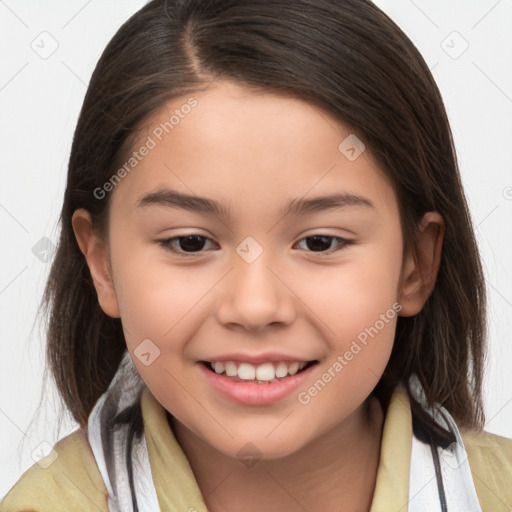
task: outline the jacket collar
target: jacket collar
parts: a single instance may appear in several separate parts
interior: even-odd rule
[[[131,511],[134,500],[140,501],[144,510],[162,509],[171,512],[186,511],[208,512],[188,460],[167,421],[166,411],[153,396],[138,374],[127,353],[107,392],[100,397],[89,417],[88,426],[88,438],[107,491],[109,509],[114,512]],[[440,426],[453,431],[456,441],[445,449],[423,443],[413,436],[411,409],[408,394],[403,386],[398,386],[393,393],[386,411],[377,478],[370,512],[414,512],[427,510],[435,512],[443,501],[456,508],[463,503],[465,512],[481,512],[463,441],[455,423],[446,409],[438,405],[429,407],[418,379],[413,377],[409,384],[413,396]],[[139,399],[144,428],[141,436],[134,438],[129,425],[123,421],[119,423],[114,420],[128,407],[138,408]],[[131,460],[127,459],[126,445],[131,447]],[[130,479],[130,466],[134,477]]]
[[[146,387],[143,392],[141,403],[152,475],[161,509],[171,512],[194,510],[198,512],[208,512],[187,458],[177,441],[167,421],[165,410]],[[384,424],[380,458],[374,495],[371,512],[407,511],[410,455],[411,455],[412,423],[409,401],[406,391],[401,386],[394,391],[389,404]]]

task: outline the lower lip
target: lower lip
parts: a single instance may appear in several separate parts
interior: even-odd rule
[[[285,378],[276,382],[259,384],[252,382],[243,382],[235,381],[227,377],[223,374],[218,374],[211,371],[202,363],[197,363],[210,384],[221,394],[236,402],[249,405],[262,405],[275,403],[283,399],[288,396],[302,384],[309,376],[312,370],[318,363],[313,365],[299,373]]]

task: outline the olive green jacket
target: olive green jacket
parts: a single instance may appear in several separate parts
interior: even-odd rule
[[[0,504],[0,512],[67,512],[71,511],[108,512],[107,493],[84,431],[77,430],[58,442],[54,448],[58,456],[47,468],[44,459],[35,464],[25,472]],[[188,461],[167,422],[165,410],[145,387],[141,402],[149,460],[157,495],[161,510],[167,512],[208,511]],[[397,388],[392,397],[385,419],[379,465],[371,512],[407,512],[412,431],[411,411],[407,395],[403,389]],[[467,453],[475,487],[483,512],[510,512],[512,508],[512,440],[485,432],[461,431]]]

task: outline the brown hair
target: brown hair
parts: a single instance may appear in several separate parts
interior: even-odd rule
[[[411,41],[394,22],[368,0],[152,0],[122,26],[105,49],[92,76],[76,128],[69,163],[67,183],[61,217],[61,235],[43,300],[49,317],[47,359],[61,397],[74,418],[83,427],[94,404],[111,382],[126,348],[120,320],[109,317],[101,310],[86,262],[76,242],[71,223],[72,213],[80,207],[90,212],[97,230],[107,224],[109,197],[98,199],[92,191],[103,185],[126,160],[143,122],[170,99],[206,88],[215,79],[231,79],[250,87],[294,96],[323,107],[360,137],[395,187],[399,204],[406,251],[413,249],[417,222],[427,210],[440,212],[446,224],[441,265],[436,285],[423,310],[412,318],[399,317],[391,359],[374,393],[384,400],[396,384],[417,373],[429,403],[442,403],[461,426],[482,428],[484,419],[481,393],[485,339],[485,293],[481,263],[461,183],[452,136],[440,93],[425,61]]]

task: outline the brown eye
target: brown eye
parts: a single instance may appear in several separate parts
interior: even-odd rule
[[[190,235],[175,237],[159,241],[159,243],[164,249],[174,253],[195,255],[197,253],[204,252],[202,250],[207,242],[210,241],[207,237],[201,235],[194,234]]]
[[[339,237],[324,235],[313,235],[315,236],[306,237],[299,241],[299,243],[306,241],[306,247],[309,252],[316,252],[323,253],[328,252],[328,253],[343,249],[343,248],[351,243],[350,241]],[[332,243],[334,240],[337,244],[333,250],[332,248]]]

